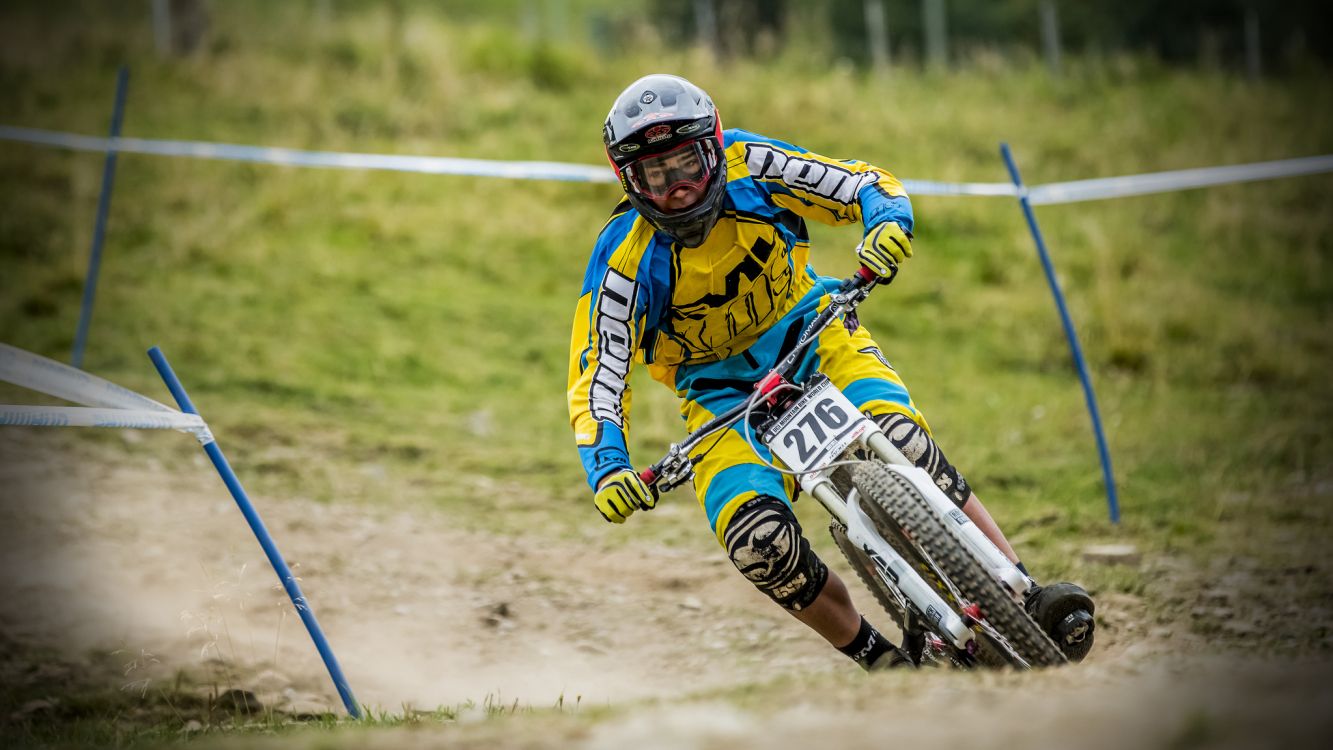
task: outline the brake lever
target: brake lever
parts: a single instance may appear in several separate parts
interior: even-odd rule
[[[693,467],[697,460],[681,453],[679,449],[679,443],[671,447],[666,457],[657,463],[639,472],[640,479],[660,493],[668,492],[689,480],[693,473]]]

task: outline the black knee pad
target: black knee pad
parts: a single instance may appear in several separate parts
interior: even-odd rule
[[[965,478],[947,460],[931,436],[918,424],[905,414],[893,413],[872,417],[880,426],[890,440],[910,461],[927,472],[934,479],[937,486],[961,509],[971,495],[971,490]]]
[[[739,571],[762,592],[786,609],[798,611],[807,607],[818,597],[827,581],[828,569],[811,548],[791,508],[779,499],[761,495],[747,501],[738,508],[724,532],[723,541],[730,558]]]

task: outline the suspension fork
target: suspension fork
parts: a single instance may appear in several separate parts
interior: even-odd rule
[[[853,545],[864,552],[874,565],[877,573],[886,584],[900,592],[922,613],[939,634],[957,648],[971,653],[975,647],[975,636],[967,621],[952,610],[938,593],[888,543],[871,531],[870,521],[855,503],[843,499],[825,474],[817,477],[804,476],[801,481],[812,480],[807,490],[846,530],[847,538]]]

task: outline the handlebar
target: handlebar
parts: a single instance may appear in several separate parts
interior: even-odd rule
[[[843,281],[836,299],[808,325],[790,352],[755,385],[756,392],[751,397],[768,394],[797,362],[807,346],[837,316],[858,306],[876,285],[889,283],[896,277],[897,265],[893,266],[888,277],[882,277],[863,264],[853,275]],[[667,479],[678,480],[665,489],[670,489],[682,483],[688,476],[687,469],[692,469],[689,451],[702,440],[710,435],[735,423],[746,412],[748,399],[711,420],[672,446],[661,460],[639,472],[640,479],[651,487],[664,478],[664,473],[671,473]]]
[[[843,283],[854,289],[858,289],[867,285],[873,286],[880,281],[880,277],[865,265],[861,265],[853,276]],[[897,268],[896,264],[892,266],[892,272],[888,279],[889,282],[896,276]]]

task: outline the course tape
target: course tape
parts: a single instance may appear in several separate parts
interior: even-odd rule
[[[504,161],[458,158],[333,152],[250,146],[212,142],[99,137],[52,131],[0,125],[0,140],[99,153],[108,151],[323,168],[370,169],[435,174],[448,174],[522,179],[609,183],[617,182],[609,167],[538,161]],[[923,195],[957,195],[1014,196],[1015,191],[1012,185],[1005,183],[949,183],[929,181],[902,180],[908,192]]]
[[[1011,197],[1018,195],[1014,185],[1007,183],[952,183],[923,180],[901,179],[904,188],[909,195],[964,196]]]
[[[1318,156],[1238,165],[1192,169],[1055,183],[1030,187],[1028,192],[1029,200],[1033,205],[1050,205],[1190,189],[1225,184],[1322,173],[1333,171],[1333,155]]]
[[[317,151],[196,141],[96,137],[64,132],[0,125],[0,140],[92,152],[120,152],[237,161],[307,167],[383,170],[432,174],[447,174],[520,179],[610,183],[617,181],[608,167],[541,161],[517,161]],[[1333,171],[1333,154],[1285,160],[1063,182],[1029,187],[1028,196],[1032,205],[1050,205],[1180,190],[1238,182],[1322,173]],[[957,183],[903,179],[905,190],[914,195],[1013,197],[1019,193],[1011,183]]]
[[[32,353],[0,342],[0,380],[51,396],[83,405],[78,407],[0,405],[0,425],[113,427],[153,429],[176,429],[192,433],[204,445],[214,440],[206,424],[196,415],[186,414],[128,389],[59,362]]]
[[[120,409],[162,411],[179,413],[175,409],[103,379],[67,365],[0,342],[0,380],[61,399],[86,406]]]
[[[543,180],[610,183],[617,181],[609,167],[535,161],[498,161],[475,159],[316,151],[192,141],[94,137],[46,130],[0,126],[0,139],[82,151],[131,153],[251,162],[308,167],[384,170],[433,174],[448,174]]]
[[[77,407],[14,405],[0,405],[0,425],[29,426],[132,428],[145,429],[175,429],[198,434],[209,429],[198,415],[150,410],[135,410]]]

